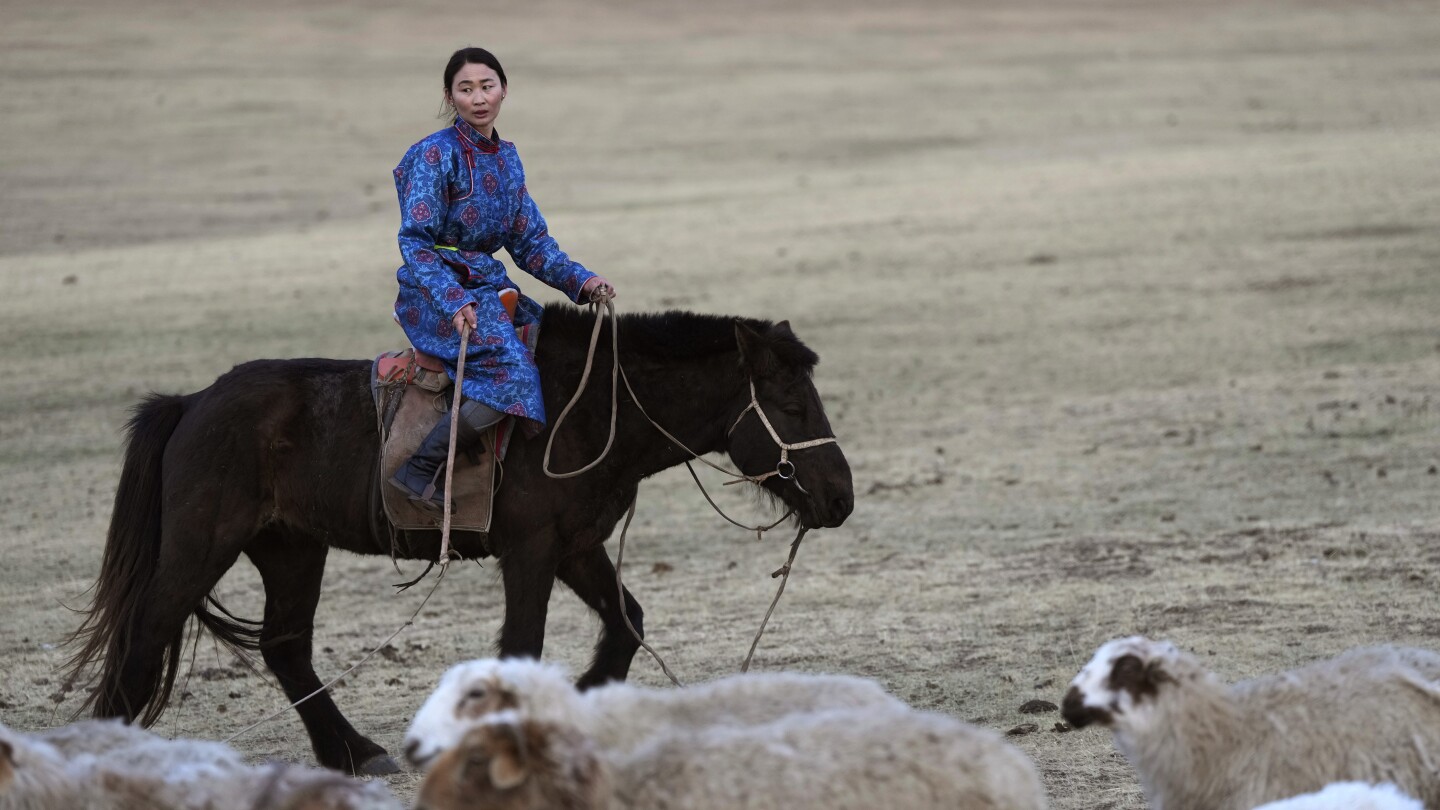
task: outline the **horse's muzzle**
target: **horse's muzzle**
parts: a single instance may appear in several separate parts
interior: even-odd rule
[[[822,498],[811,498],[796,509],[802,526],[811,529],[840,527],[853,511],[854,503],[853,493],[847,489],[845,492]]]
[[[824,520],[820,525],[824,528],[834,528],[843,524],[853,510],[854,504],[853,493],[848,492],[834,496],[830,499]]]

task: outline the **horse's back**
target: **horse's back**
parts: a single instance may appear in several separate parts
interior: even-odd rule
[[[256,360],[237,365],[206,388],[185,397],[184,414],[165,451],[167,490],[184,490],[184,502],[212,499],[254,509],[267,516],[264,522],[328,537],[332,544],[370,553],[373,472],[378,454],[378,428],[369,389],[370,361],[303,358],[283,360]],[[313,515],[326,515],[324,526],[310,526]],[[350,531],[336,533],[337,521]]]

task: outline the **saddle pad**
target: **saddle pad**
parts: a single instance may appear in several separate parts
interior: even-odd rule
[[[410,349],[382,354],[373,361],[371,381],[382,443],[380,486],[385,513],[396,530],[440,529],[443,518],[425,511],[409,500],[408,496],[387,481],[405,463],[453,402],[453,388],[443,370],[434,373],[429,357]],[[472,462],[467,453],[457,453],[455,470],[452,477],[452,530],[489,533],[498,460],[503,461],[514,432],[515,418],[506,418],[484,432],[478,463]],[[538,342],[539,324],[528,324],[516,330],[520,339],[533,352]],[[437,378],[446,384],[435,391]]]
[[[405,463],[451,405],[453,389],[448,388],[441,392],[432,392],[413,385],[381,387],[382,413],[387,412],[384,401],[387,397],[400,397],[387,430],[383,431],[380,485],[387,516],[396,530],[439,529],[443,518],[425,511],[412,502],[405,493],[388,483],[388,479]],[[473,463],[467,453],[457,453],[452,478],[452,531],[489,532],[496,469],[495,430],[493,426],[485,432],[479,452],[479,463]]]

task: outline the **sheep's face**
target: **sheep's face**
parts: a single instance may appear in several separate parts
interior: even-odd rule
[[[528,659],[480,659],[455,665],[443,675],[435,690],[421,706],[405,736],[404,750],[407,760],[417,768],[426,768],[441,753],[459,743],[462,737],[483,718],[498,712],[515,709],[531,710],[540,705],[565,700],[575,691],[563,669]]]
[[[589,742],[574,730],[532,720],[522,720],[517,712],[507,711],[489,716],[468,731],[456,745],[438,756],[420,788],[414,810],[583,810],[600,810],[607,806],[608,784],[604,771]]]
[[[1157,693],[1165,683],[1174,682],[1165,666],[1177,658],[1179,651],[1168,642],[1156,642],[1140,636],[1112,640],[1101,646],[1073,680],[1063,700],[1062,714],[1069,723],[1078,728],[1094,723],[1113,728],[1124,727],[1134,729],[1145,724],[1151,715]]]

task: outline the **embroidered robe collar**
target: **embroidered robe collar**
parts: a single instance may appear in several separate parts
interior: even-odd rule
[[[489,153],[495,153],[499,151],[499,141],[498,131],[494,131],[494,139],[487,138],[458,116],[454,121],[454,127],[461,135],[463,139],[468,141],[482,152]]]

